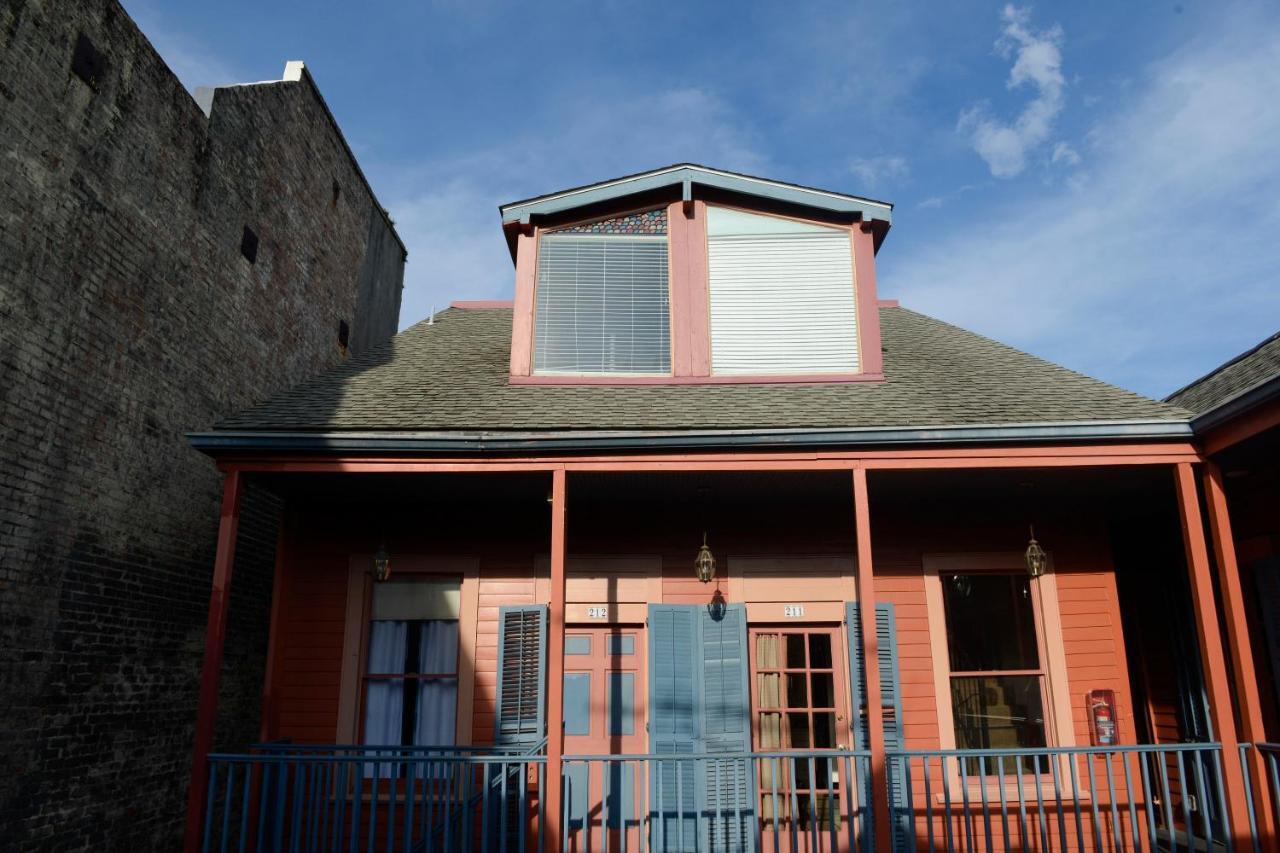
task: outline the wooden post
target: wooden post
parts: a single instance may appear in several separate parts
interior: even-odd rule
[[[279,736],[278,678],[282,664],[283,646],[283,621],[286,617],[285,600],[287,595],[286,574],[290,563],[289,552],[292,540],[292,514],[286,509],[279,514],[267,650],[265,668],[259,738],[262,742],[269,742]]]
[[[859,604],[864,677],[866,682],[867,728],[871,756],[872,790],[874,817],[875,850],[891,850],[886,748],[881,693],[871,538],[867,473],[863,467],[853,469],[853,481],[857,561],[857,596]],[[849,712],[857,714],[860,710],[855,708]]]
[[[1231,827],[1230,847],[1239,851],[1250,850],[1248,804],[1244,783],[1244,770],[1241,760],[1216,603],[1194,472],[1191,463],[1183,462],[1175,466],[1175,479],[1187,562],[1210,715],[1216,739],[1221,745],[1224,790]]]
[[[224,476],[223,494],[206,629],[205,652],[203,660],[195,729],[193,762],[189,789],[184,844],[185,853],[196,853],[201,847],[202,819],[208,780],[208,755],[212,746],[217,710],[218,685],[223,656],[230,587],[234,562],[242,491],[242,474],[233,469]]]
[[[1208,517],[1227,630],[1227,638],[1238,698],[1241,708],[1241,740],[1256,744],[1266,740],[1258,677],[1252,649],[1225,491],[1219,466],[1213,462],[1206,462],[1203,479]],[[1277,840],[1271,800],[1271,790],[1263,756],[1256,750],[1251,750],[1249,763],[1260,840],[1264,849],[1270,849]]]
[[[547,850],[556,853],[562,849],[562,787],[563,723],[564,647],[566,585],[566,473],[562,467],[552,472],[549,623],[548,628],[548,670],[546,690],[547,750],[544,818],[546,830]]]

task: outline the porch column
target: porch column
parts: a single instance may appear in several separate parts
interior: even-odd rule
[[[1210,530],[1227,628],[1227,638],[1241,713],[1241,740],[1257,744],[1266,740],[1259,692],[1259,683],[1247,624],[1239,571],[1221,470],[1215,462],[1206,462],[1203,478]],[[1258,821],[1258,831],[1266,849],[1268,840],[1276,840],[1270,788],[1263,758],[1255,749],[1250,753],[1249,768]]]
[[[556,853],[562,849],[562,788],[563,714],[566,548],[566,471],[560,467],[552,472],[549,621],[547,650],[548,666],[546,697],[547,743],[545,791],[543,795],[543,816],[549,852]]]
[[[861,640],[866,684],[867,726],[871,766],[874,815],[875,849],[883,851],[891,849],[886,748],[881,693],[871,538],[867,474],[864,468],[853,468],[853,479],[857,564],[857,595],[860,606]],[[853,708],[850,713],[858,713],[859,709]]]
[[[212,745],[217,708],[218,684],[222,662],[229,601],[229,590],[234,562],[242,489],[242,474],[234,470],[224,475],[221,511],[207,621],[205,646],[195,728],[194,751],[188,798],[184,845],[185,853],[196,853],[201,847],[202,816],[208,783],[207,757]]]
[[[1252,848],[1247,839],[1249,828],[1248,808],[1229,683],[1225,667],[1225,658],[1194,472],[1190,462],[1176,464],[1175,474],[1181,521],[1203,668],[1209,702],[1209,712],[1216,739],[1221,745],[1224,790],[1232,832],[1233,847],[1241,852]]]

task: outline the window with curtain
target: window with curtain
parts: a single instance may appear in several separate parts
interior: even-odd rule
[[[363,742],[374,745],[454,745],[457,710],[459,584],[456,580],[424,578],[390,581],[375,585],[369,625],[368,648],[363,687]]]
[[[949,660],[951,697],[957,749],[1006,749],[1043,747],[1047,744],[1045,717],[1045,674],[1040,657],[1030,578],[1024,574],[975,573],[942,575]],[[1037,770],[1035,761],[1004,759],[1005,774]],[[967,772],[995,774],[1001,769],[995,759],[988,759],[984,768],[974,759],[968,759]]]
[[[534,372],[541,374],[669,374],[671,369],[670,316],[668,277],[668,240],[666,234],[614,234],[569,232],[545,234],[540,238],[537,265],[537,287],[535,303]]]

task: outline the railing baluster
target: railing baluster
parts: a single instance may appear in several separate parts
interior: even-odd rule
[[[1112,752],[1102,752],[1101,756],[1104,763],[1109,800],[1113,836],[1117,850],[1123,848],[1123,841],[1122,837],[1123,825],[1119,815],[1111,758]]]
[[[1131,774],[1129,763],[1130,753],[1122,752],[1119,755],[1125,783],[1126,798],[1133,848],[1137,853],[1141,853],[1143,846],[1141,841]]]
[[[951,779],[947,767],[947,756],[943,754],[940,758],[940,775],[944,800],[944,825],[947,853],[954,853],[954,834],[953,817],[950,791],[951,787]]]
[[[1171,853],[1176,853],[1178,848],[1172,798],[1172,791],[1168,771],[1168,758],[1166,754],[1158,753],[1162,788],[1161,799],[1164,805],[1165,831],[1170,847]]]
[[[997,755],[997,783],[1001,814],[1001,822],[1003,850],[1008,852],[1011,848],[1010,843],[1009,820],[1006,798],[1004,767],[1004,755]]]
[[[962,821],[964,825],[966,842],[965,851],[972,851],[974,846],[974,833],[968,786],[968,778],[966,760],[958,757],[957,763],[960,773],[961,794],[963,807]]]
[[[978,758],[979,764],[978,781],[983,820],[985,850],[989,853],[994,853],[994,841],[991,820],[989,798],[987,786],[988,777],[987,773],[986,756],[980,754]]]
[[[241,807],[241,823],[237,850],[242,853],[246,850],[249,822],[249,816],[251,805],[251,783],[253,764],[245,762],[242,783],[243,789]]]
[[[1224,839],[1230,839],[1232,835],[1231,830],[1230,816],[1226,804],[1225,792],[1226,782],[1222,764],[1221,746],[1210,748],[1211,757],[1214,764],[1215,772],[1218,783],[1217,788],[1219,808]],[[1247,764],[1241,764],[1241,773],[1247,778],[1248,772]]]
[[[1039,826],[1039,834],[1042,851],[1049,851],[1051,836],[1045,807],[1041,767],[1038,759],[1035,764],[1034,782],[1037,801],[1037,814]],[[1050,758],[1049,765],[1056,765],[1056,760]],[[1065,850],[1065,842],[1062,849]]]
[[[220,853],[226,853],[228,846],[230,831],[231,804],[233,800],[234,785],[236,764],[228,761],[227,766],[226,782],[224,787],[222,824],[220,834]]]
[[[1099,805],[1099,793],[1094,770],[1094,760],[1097,756],[1093,753],[1083,753],[1083,757],[1088,776],[1095,853],[1103,853],[1103,831]]]
[[[935,835],[933,824],[933,800],[929,768],[930,760],[928,756],[923,756],[921,761],[924,792],[926,829],[926,835],[929,853],[936,853]],[[910,757],[903,757],[903,761],[909,761]]]
[[[208,765],[209,778],[206,799],[204,830],[202,848],[207,853],[210,847],[214,812],[214,806],[217,784],[217,770],[219,765],[211,760]]]
[[[1193,764],[1193,778],[1195,782],[1197,801],[1200,807],[1201,825],[1205,843],[1211,849],[1214,844],[1212,823],[1210,817],[1210,805],[1204,780],[1204,756],[1200,750],[1196,750],[1192,752]]]
[[[1066,826],[1067,822],[1063,803],[1061,787],[1061,769],[1059,760],[1057,756],[1053,756],[1049,762],[1053,783],[1055,807],[1058,819],[1058,827],[1062,853],[1068,850],[1067,831]]]
[[[1151,783],[1150,764],[1150,755],[1158,755],[1158,753],[1136,755],[1142,779],[1142,792],[1144,807],[1144,811],[1147,821],[1149,835],[1148,842],[1153,852],[1158,848],[1158,840],[1154,794]]]
[[[781,816],[778,801],[778,791],[779,765],[780,759],[776,756],[769,759],[772,763],[771,782],[772,810],[772,821],[774,848],[774,853],[780,853],[781,840],[779,836],[779,829]]]
[[[1077,754],[1072,753],[1069,757],[1069,765],[1072,794],[1073,809],[1077,836],[1077,849],[1080,853],[1084,853],[1085,847],[1085,835],[1083,829],[1083,822],[1080,812],[1080,798],[1079,775],[1077,761]]]
[[[806,758],[808,771],[809,834],[812,845],[810,849],[815,851],[818,849],[820,834],[817,826],[818,822],[816,791],[817,780],[814,757],[810,755]]]
[[[1177,751],[1176,756],[1180,785],[1182,792],[1182,806],[1184,825],[1187,836],[1188,850],[1195,850],[1197,840],[1189,802],[1190,798],[1187,794],[1188,781],[1183,751]]]

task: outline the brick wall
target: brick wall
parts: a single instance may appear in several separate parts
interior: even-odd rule
[[[207,118],[116,2],[13,0],[0,6],[0,721],[0,850],[175,849],[180,835],[216,528],[219,479],[210,461],[189,449],[182,437],[340,361],[339,323],[348,324],[351,351],[374,346],[397,328],[404,259],[402,246],[370,191],[310,78],[215,90]],[[233,592],[217,746],[234,748],[256,738],[279,501],[259,488],[247,494]],[[240,253],[246,226],[259,238],[253,264]]]

